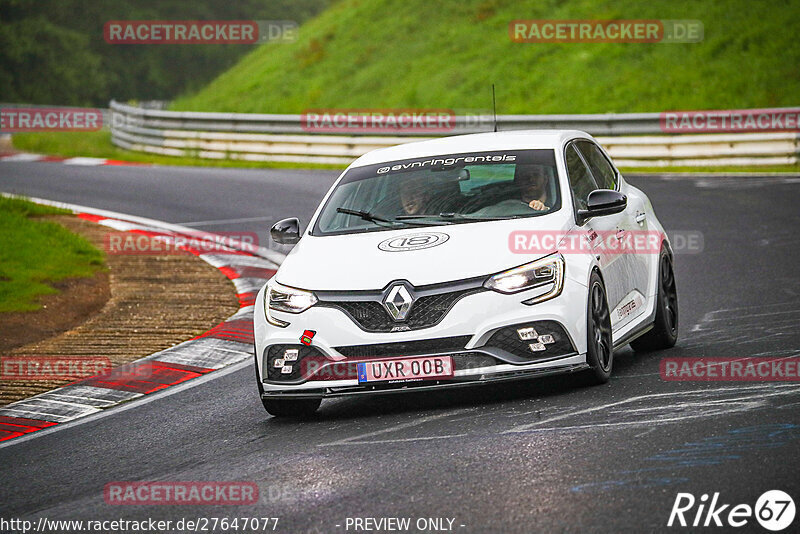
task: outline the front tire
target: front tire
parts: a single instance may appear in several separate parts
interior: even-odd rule
[[[601,278],[597,272],[593,272],[590,278],[587,314],[587,362],[592,368],[584,373],[587,383],[596,385],[606,383],[609,379],[613,365],[613,347],[610,314],[604,285]]]
[[[676,343],[678,335],[678,308],[677,293],[671,256],[666,251],[662,249],[659,261],[659,272],[656,315],[653,328],[645,334],[631,342],[631,347],[638,352],[654,351],[673,347]]]
[[[261,396],[265,392],[259,375],[257,363],[256,362],[255,371],[258,391],[265,409],[269,414],[275,417],[294,418],[307,418],[314,414],[321,404],[321,399],[265,399]]]
[[[261,399],[264,407],[269,414],[275,417],[292,418],[305,418],[309,417],[315,413],[321,404],[321,399]]]

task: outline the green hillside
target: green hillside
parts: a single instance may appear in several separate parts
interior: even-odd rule
[[[292,20],[301,22],[322,11],[331,0],[216,0],[71,0],[0,0],[0,102],[106,106],[111,99],[168,100],[183,92],[199,90],[217,75],[234,65],[245,54],[252,50],[252,45],[111,45],[104,40],[104,24],[112,20]]]
[[[297,113],[310,108],[442,107],[460,111],[485,110],[490,106],[491,82],[498,84],[498,113],[590,113],[787,106],[800,104],[800,46],[793,26],[800,16],[800,2],[732,0],[701,2],[694,0],[577,0],[521,1],[499,0],[342,0],[302,26],[299,40],[291,45],[264,45],[248,55],[198,93],[177,100],[172,107],[180,110]],[[705,40],[697,44],[650,43],[646,44],[594,43],[523,44],[510,41],[508,23],[516,19],[697,19],[704,23]]]

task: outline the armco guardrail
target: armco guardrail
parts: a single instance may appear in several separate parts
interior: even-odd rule
[[[111,102],[112,143],[126,149],[164,155],[236,160],[339,164],[347,164],[370,150],[428,138],[405,135],[330,135],[304,131],[300,115],[180,112],[144,108]],[[797,164],[800,151],[800,132],[784,132],[686,135],[642,135],[661,133],[660,113],[640,113],[636,114],[575,115],[502,115],[497,117],[498,129],[505,130],[545,128],[579,129],[595,135],[621,167],[773,165]],[[492,131],[492,119],[488,116],[458,116],[449,135]]]

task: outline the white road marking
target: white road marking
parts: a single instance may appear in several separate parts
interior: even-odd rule
[[[16,154],[2,157],[2,161],[17,162],[25,162],[38,161],[44,158],[44,156],[36,154],[20,153],[21,154]]]
[[[794,385],[771,385],[762,385],[730,387],[661,393],[636,396],[626,399],[596,406],[526,424],[516,426],[502,433],[515,433],[522,432],[551,423],[584,414],[607,410],[614,407],[634,402],[672,397],[684,397],[688,395],[698,394],[703,395],[704,399],[700,399],[701,405],[708,405],[723,404],[740,401],[756,400],[774,396],[787,395],[800,392],[800,386]],[[656,418],[629,422],[602,423],[567,427],[559,427],[559,429],[570,429],[603,426],[612,426],[643,425],[684,420],[708,416],[699,412],[696,416],[688,415],[673,418],[661,419]],[[753,396],[746,396],[723,399],[707,398],[717,393],[736,392],[749,391],[759,395],[757,399]],[[694,406],[698,403],[684,403],[684,407]],[[650,409],[661,409],[664,405],[658,405]]]
[[[221,219],[213,220],[199,221],[176,223],[181,225],[190,227],[195,226],[213,225],[244,222],[267,221],[274,220],[274,217],[262,216],[257,217],[236,218],[228,219]]]
[[[646,426],[648,430],[635,436],[640,437],[655,430],[655,425],[678,423],[687,420],[748,411],[764,407],[769,404],[765,399],[800,393],[800,386],[792,384],[788,385],[760,384],[751,386],[727,387],[701,390],[683,391],[636,396],[594,407],[566,412],[531,423],[517,426],[494,435],[515,434],[519,433],[588,430],[603,428],[612,428]],[[351,437],[317,446],[371,445],[434,440],[467,437],[474,434],[462,433],[446,434],[388,439],[368,439],[375,436],[381,436],[395,431],[421,425],[454,414],[449,412],[418,419],[388,428]],[[627,414],[638,416],[635,420],[625,420],[606,422],[598,421],[589,423],[566,426],[546,426],[550,423],[602,410],[606,410],[615,417],[623,418]],[[629,403],[672,397],[680,397],[676,403],[655,405],[648,407],[627,409],[621,407]],[[747,394],[720,398],[707,398],[711,395],[747,392]],[[683,397],[692,395],[696,396],[696,401],[682,401]],[[695,409],[695,413],[672,415],[677,412]],[[668,416],[658,417],[659,411]],[[649,412],[654,414],[648,417]]]
[[[29,414],[27,415],[21,415],[20,417],[32,419],[36,419],[41,421],[52,422],[56,422],[41,418],[44,417],[52,417],[52,414],[50,414],[28,410],[16,407],[4,407],[1,415],[5,416],[9,415],[8,412],[12,412],[24,414]],[[31,415],[35,415],[37,417],[31,417]],[[12,413],[11,416],[15,416]]]
[[[96,166],[105,165],[108,161],[105,159],[89,157],[76,157],[63,160],[62,163],[68,165],[92,166]]]
[[[363,443],[362,439],[385,434],[417,426],[431,421],[440,419],[460,412],[464,409],[451,410],[446,412],[423,417],[404,423],[380,430],[374,431],[327,443],[319,444],[320,447],[356,444]],[[409,438],[412,440],[421,438]],[[390,442],[395,440],[386,440]]]
[[[442,439],[449,439],[461,437],[468,437],[470,434],[452,434],[450,435],[422,436],[421,437],[403,438],[376,440],[337,442],[319,445],[320,446],[332,446],[355,445],[368,445],[387,444],[407,442],[428,441]]]

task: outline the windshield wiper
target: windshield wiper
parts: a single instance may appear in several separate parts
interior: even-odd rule
[[[402,220],[424,218],[435,218],[437,217],[446,221],[490,221],[511,219],[512,218],[517,218],[513,216],[486,216],[451,213],[441,213],[437,215],[405,215],[396,217],[398,220]]]
[[[393,223],[393,221],[378,216],[370,213],[371,212],[360,210],[353,210],[339,207],[335,210],[340,213],[357,216],[365,220],[372,222],[378,222]]]
[[[350,215],[357,216],[366,221],[378,223],[386,223],[392,225],[402,224],[409,225],[427,225],[428,223],[400,220],[402,218],[392,219],[384,218],[363,210],[353,210],[341,207],[336,209],[336,212]]]

